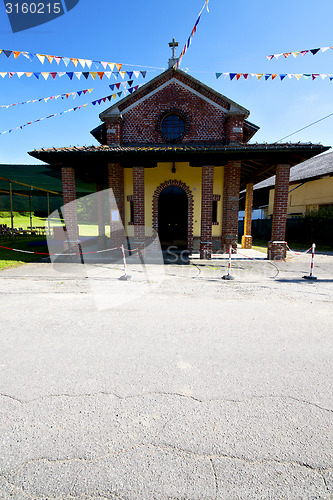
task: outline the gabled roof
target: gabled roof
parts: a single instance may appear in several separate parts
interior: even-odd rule
[[[292,167],[290,171],[290,183],[297,182],[301,182],[318,179],[322,177],[329,176],[333,176],[333,151],[325,154],[321,154],[315,157],[309,159]],[[255,185],[253,188],[257,190],[261,189],[274,187],[275,183],[275,176],[273,176]]]
[[[221,94],[210,87],[197,80],[188,74],[178,69],[170,68],[148,82],[133,93],[119,101],[98,115],[103,122],[108,117],[120,115],[127,108],[143,98],[164,84],[173,79],[175,79],[189,87],[207,99],[207,98],[226,109],[226,112],[232,114],[242,114],[247,118],[250,113],[247,109]]]

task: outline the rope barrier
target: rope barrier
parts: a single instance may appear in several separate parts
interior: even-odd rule
[[[103,253],[112,251],[124,249],[124,251],[133,252],[140,250],[141,245],[138,247],[134,249],[127,249],[122,246],[116,247],[109,249],[100,250],[89,252],[78,252],[66,253],[68,252],[58,253],[38,252],[25,250],[21,249],[17,249],[9,247],[1,246],[0,244],[0,248],[13,251],[16,252],[22,253],[39,255],[56,256],[72,256],[87,255]]]

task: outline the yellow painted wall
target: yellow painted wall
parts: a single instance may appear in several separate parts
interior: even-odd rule
[[[288,205],[287,211],[288,215],[299,213],[305,214],[306,210],[318,209],[318,205],[327,204],[333,204],[333,176],[325,178],[309,181],[302,185],[300,184],[291,184],[289,188]],[[269,201],[268,214],[270,215],[273,213],[274,189],[271,189],[269,195]],[[297,187],[297,189],[293,188]]]
[[[172,173],[171,170],[173,165],[172,162],[158,163],[156,168],[148,168],[144,170],[145,180],[145,223],[146,227],[152,227],[152,203],[154,192],[160,184],[169,180],[177,180],[182,182],[188,186],[192,193],[194,201],[193,226],[193,236],[200,236],[201,220],[201,190],[202,172],[200,168],[190,167],[188,162],[175,162],[176,173]],[[223,187],[223,167],[214,167],[214,194],[221,194],[221,199],[218,203],[218,220],[219,224],[213,226],[213,236],[221,236],[222,226],[222,209]],[[127,200],[127,196],[133,194],[133,178],[132,169],[124,169],[124,184],[125,206],[125,225],[127,225],[130,219],[130,204]],[[133,226],[129,226],[128,229],[129,236],[132,236],[133,230]]]

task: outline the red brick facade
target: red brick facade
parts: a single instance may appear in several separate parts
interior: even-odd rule
[[[283,242],[285,241],[285,237],[287,213],[288,197],[290,173],[290,165],[285,165],[281,164],[276,166],[276,175],[274,197],[272,228],[271,240],[268,246],[268,258],[275,260],[285,259],[286,255],[286,246]]]
[[[144,167],[133,167],[133,191],[134,213],[134,239],[136,244],[142,244],[145,240],[145,203],[144,180]]]
[[[124,175],[123,168],[118,164],[108,164],[108,187],[111,188],[109,195],[109,204],[111,217],[110,218],[110,240],[111,248],[124,244],[125,240],[124,228],[125,220],[124,190]],[[116,215],[119,211],[119,216]],[[119,220],[113,220],[111,219],[118,219]]]
[[[202,166],[202,188],[201,211],[201,228],[200,251],[200,259],[211,259],[212,247],[212,214],[213,196],[214,174],[214,166]]]
[[[224,179],[223,210],[222,225],[222,249],[226,252],[231,244],[235,250],[237,249],[238,233],[238,222],[239,200],[240,182],[241,162],[229,162],[225,168]]]
[[[63,190],[64,214],[65,224],[67,236],[67,242],[65,242],[65,250],[72,252],[79,252],[79,236],[77,216],[76,197],[75,174],[74,168],[70,167],[64,167],[61,169]]]

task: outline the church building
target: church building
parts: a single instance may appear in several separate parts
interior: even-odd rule
[[[213,251],[227,250],[231,244],[236,252],[238,237],[239,192],[246,188],[246,209],[244,233],[242,240],[242,248],[252,248],[251,224],[253,185],[276,174],[272,230],[271,240],[268,244],[268,258],[280,259],[285,257],[285,237],[290,167],[327,150],[323,145],[308,143],[287,144],[248,143],[260,128],[248,120],[250,111],[175,67],[176,59],[171,58],[168,69],[100,114],[102,124],[90,131],[100,144],[99,146],[69,147],[33,150],[29,154],[62,171],[64,204],[69,204],[65,216],[69,241],[74,244],[79,240],[75,203],[75,179],[87,179],[96,183],[96,191],[112,187],[122,223],[127,233],[139,242],[146,239],[145,228],[151,227],[158,233],[162,248],[173,246],[191,251],[199,251],[202,259],[210,259]],[[112,239],[113,224],[110,219]]]

